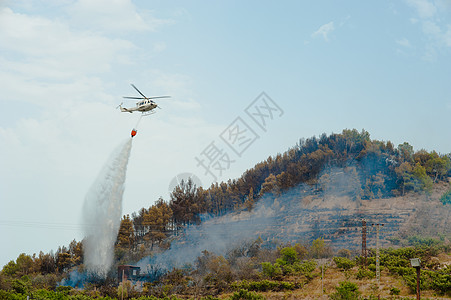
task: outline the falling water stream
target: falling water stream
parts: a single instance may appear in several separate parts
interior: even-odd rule
[[[101,277],[105,277],[110,269],[113,262],[114,250],[114,244],[116,240],[119,229],[122,212],[122,200],[127,167],[132,145],[132,138],[129,138],[113,152],[86,195],[83,210],[83,224],[86,224],[84,248],[84,261],[87,271],[95,274]]]

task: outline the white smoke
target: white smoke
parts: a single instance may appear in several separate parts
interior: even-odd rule
[[[84,252],[84,262],[88,272],[94,273],[105,278],[113,262],[114,249],[114,245],[119,230],[122,213],[122,200],[127,167],[132,144],[131,138],[113,152],[109,159],[86,195],[83,210],[83,223],[88,225],[85,231]]]

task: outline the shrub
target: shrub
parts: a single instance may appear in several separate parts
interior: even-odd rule
[[[339,268],[343,270],[348,270],[355,266],[355,262],[354,261],[344,257],[334,257],[333,259],[337,266]]]
[[[242,289],[239,291],[234,293],[229,299],[232,300],[264,300],[265,298],[261,295],[258,294],[254,292],[250,292],[247,290]]]
[[[23,294],[27,294],[29,291],[31,287],[31,283],[29,278],[27,277],[29,276],[24,276],[20,279],[14,279],[12,282],[12,288],[16,293]]]
[[[296,272],[305,275],[309,274],[314,271],[317,265],[317,263],[316,262],[312,260],[313,261],[307,261],[300,263],[295,263],[293,267]]]
[[[336,292],[330,296],[331,299],[336,300],[355,300],[359,299],[360,292],[358,290],[358,286],[354,283],[347,281],[343,282],[340,282],[338,287],[336,287]]]
[[[210,295],[207,296],[200,299],[203,300],[219,300],[219,298],[216,298]]]
[[[153,296],[142,296],[138,298],[132,298],[132,300],[183,300],[179,298],[178,298],[175,296],[170,296],[172,297],[165,296],[161,298]],[[208,296],[204,298],[201,298],[201,300],[220,300],[217,298],[215,298],[211,296]],[[90,300],[93,298],[75,298],[72,300]],[[108,297],[104,297],[106,298],[97,298],[100,300],[115,300],[116,298],[112,299]],[[122,298],[117,298],[119,299],[121,299]]]
[[[428,287],[440,293],[441,294],[445,294],[449,296],[451,296],[451,267],[447,265],[447,267],[442,269],[440,273],[432,272],[430,271],[422,272],[429,277],[427,281],[429,281]]]
[[[57,287],[56,287],[55,291],[62,294],[66,295],[70,293],[71,292],[73,288],[70,286],[59,286]]]
[[[295,263],[298,259],[296,250],[292,247],[284,247],[280,252],[281,256],[277,261],[278,263],[282,265],[287,265],[285,264],[291,265]]]
[[[282,281],[271,281],[267,280],[257,281],[247,281],[245,280],[240,282],[236,282],[232,284],[232,288],[237,289],[243,289],[251,291],[256,291],[260,292],[273,291],[294,290],[297,287],[295,283]]]
[[[356,278],[360,280],[361,280],[365,278],[371,279],[375,277],[375,273],[373,271],[363,268],[359,268],[358,273],[357,271]]]
[[[332,252],[332,250],[330,246],[326,244],[322,238],[318,238],[312,242],[310,249],[310,255],[314,258],[323,258],[330,257]]]
[[[429,247],[439,245],[442,243],[440,240],[432,238],[427,237],[423,237],[415,235],[408,238],[408,244],[415,247],[422,247],[424,246]]]
[[[65,297],[61,294],[51,291],[44,289],[40,289],[35,291],[32,293],[32,299],[42,300],[53,299],[63,299],[67,298]]]
[[[450,189],[442,195],[440,199],[441,201],[444,205],[449,204],[451,204],[451,189]]]
[[[296,250],[298,259],[303,260],[309,254],[307,248],[299,244],[295,244],[294,249]]]
[[[270,262],[263,262],[262,265],[262,271],[264,275],[269,277],[273,279],[278,278],[282,275],[282,270],[279,264],[277,263],[276,262],[273,266]]]
[[[337,254],[338,257],[342,257],[349,258],[351,257],[351,251],[347,249],[343,248],[345,249],[340,249]]]
[[[400,289],[395,287],[394,287],[390,289],[390,294],[393,295],[399,295],[400,293]]]

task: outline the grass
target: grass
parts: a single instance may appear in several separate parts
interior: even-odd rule
[[[321,276],[320,269],[316,268],[314,272],[315,276],[310,282],[306,283],[303,287],[292,290],[259,292],[259,293],[268,299],[328,299],[331,294],[335,292],[339,283],[347,280],[358,285],[363,299],[372,296],[376,297],[380,295],[381,299],[400,299],[405,298],[414,300],[415,296],[404,283],[402,277],[395,275],[389,273],[387,269],[381,270],[381,278],[378,286],[376,278],[369,279],[365,278],[361,280],[356,279],[356,275],[359,267],[355,266],[348,271],[343,271],[334,266],[331,266],[326,269],[323,284],[324,292],[321,291]],[[433,298],[447,299],[446,296],[437,296],[435,291],[421,291],[422,299]],[[290,276],[282,280],[294,282],[300,279],[296,276]],[[396,288],[400,291],[399,296],[394,296],[390,294],[391,288]],[[447,254],[446,257],[442,254],[441,260],[451,261],[451,254]],[[232,294],[224,294],[219,298],[225,299]]]

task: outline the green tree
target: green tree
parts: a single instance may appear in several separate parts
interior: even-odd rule
[[[120,247],[124,247],[129,249],[133,249],[132,248],[134,244],[134,239],[135,235],[133,223],[129,215],[124,215],[121,221],[117,239],[117,245]]]
[[[295,244],[294,249],[295,249],[297,253],[297,257],[300,261],[301,260],[305,259],[308,255],[309,253],[307,248],[299,244]]]
[[[206,277],[207,281],[214,284],[218,287],[223,288],[227,287],[226,283],[230,283],[233,279],[233,275],[231,267],[228,261],[222,256],[213,256],[208,260],[207,265],[208,274]]]
[[[415,190],[418,191],[425,191],[430,192],[432,188],[433,184],[432,180],[426,173],[426,169],[418,163],[417,163],[414,169],[413,168],[413,173],[414,177],[416,180]]]
[[[247,198],[245,202],[245,206],[249,212],[250,211],[253,209],[254,203],[254,191],[252,187],[251,187]]]
[[[294,247],[286,247],[282,249],[281,248],[280,253],[281,257],[277,260],[278,263],[284,265],[292,265],[296,262],[298,261],[297,253]]]
[[[30,278],[27,276],[22,276],[22,278],[20,279],[14,279],[12,283],[12,287],[15,292],[20,294],[27,295],[30,290],[32,285],[31,282]]]
[[[402,162],[410,162],[412,161],[414,152],[413,148],[409,143],[405,142],[402,144],[398,145],[398,152]]]
[[[43,274],[50,274],[55,272],[56,270],[56,260],[54,255],[53,252],[45,254],[41,251],[39,254],[39,269],[42,275]]]
[[[338,251],[337,256],[340,257],[351,258],[351,251],[349,249],[343,248]]]
[[[172,211],[172,218],[174,223],[177,227],[181,227],[185,225],[196,224],[200,224],[200,214],[205,211],[205,194],[201,188],[197,188],[193,181],[189,178],[185,183],[184,179],[179,185],[175,187],[173,192],[169,195],[171,199],[169,204]],[[227,190],[227,185],[225,185],[225,190]]]
[[[2,274],[7,276],[11,276],[11,277],[16,275],[16,272],[20,269],[14,260],[11,260],[4,266],[2,270]]]
[[[395,170],[397,177],[399,178],[400,184],[402,188],[402,195],[404,195],[406,190],[414,189],[415,184],[412,172],[413,170],[411,164],[408,162],[403,162],[400,166],[396,167]]]
[[[32,257],[23,253],[21,253],[16,260],[17,270],[17,275],[20,276],[27,275],[33,272],[34,264]]]
[[[324,258],[330,256],[331,252],[331,250],[329,246],[327,246],[322,238],[318,238],[313,241],[310,248],[310,254],[311,254],[313,258]]]
[[[167,237],[167,228],[173,215],[172,210],[168,204],[161,198],[154,204],[156,205],[151,206],[144,216],[143,226],[146,228],[145,233],[145,239],[151,242],[152,248],[156,243],[161,244],[163,240]]]
[[[57,265],[58,271],[62,273],[72,266],[73,263],[72,260],[71,256],[69,252],[64,251],[59,253],[58,252],[57,261]]]
[[[433,158],[432,158],[426,162],[425,166],[427,173],[431,174],[434,178],[434,182],[445,177],[450,169],[451,164],[450,160],[447,156],[439,157],[437,153],[433,152]]]
[[[70,253],[73,265],[78,265],[82,263],[83,261],[83,246],[82,242],[78,242],[74,239],[69,245],[69,253]]]
[[[267,193],[272,193],[277,196],[280,192],[280,190],[278,186],[277,180],[275,175],[271,173],[265,180],[263,184],[262,185],[260,192],[260,196],[261,196]]]

